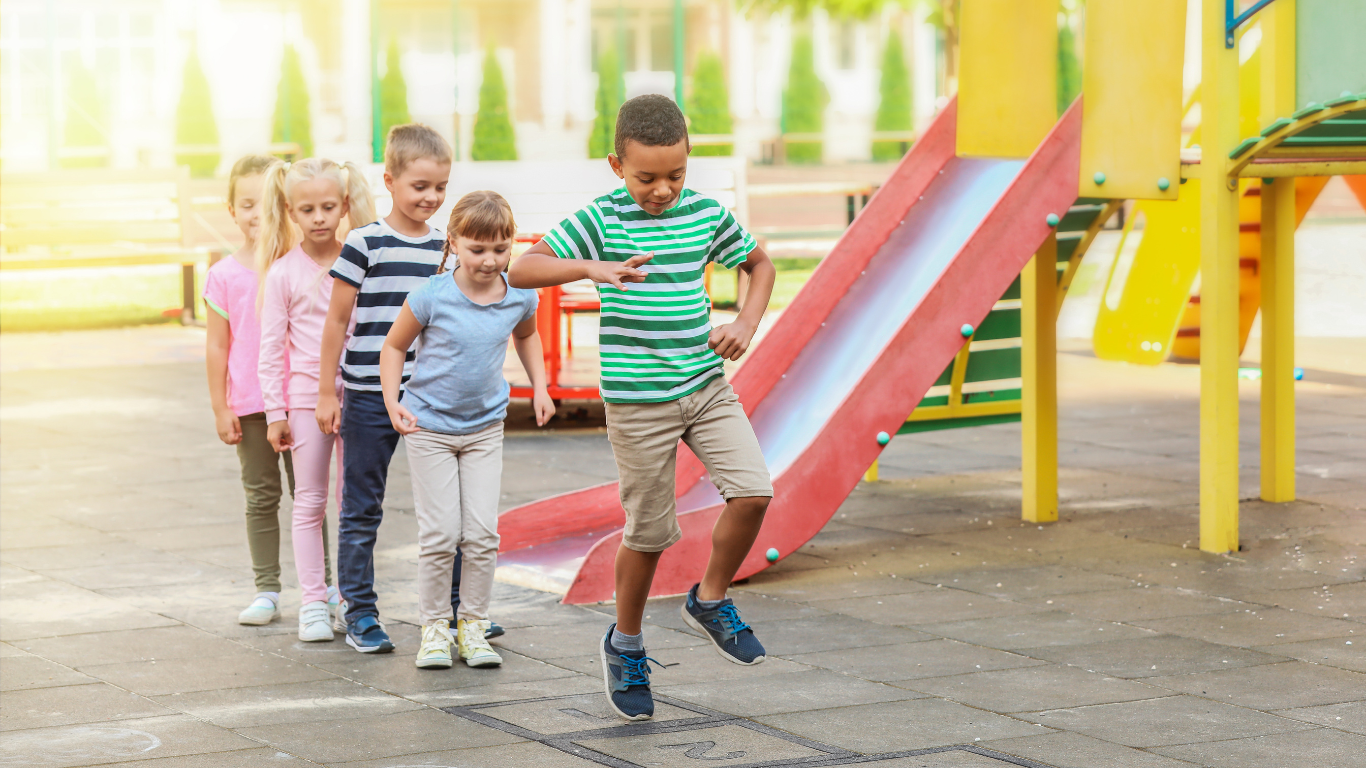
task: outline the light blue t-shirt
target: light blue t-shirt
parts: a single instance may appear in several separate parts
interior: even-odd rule
[[[423,325],[412,377],[408,380],[403,402],[423,429],[453,435],[473,434],[505,419],[510,387],[502,374],[507,346],[514,327],[535,315],[539,297],[535,291],[508,286],[505,297],[492,305],[480,305],[470,300],[455,283],[452,271],[434,275],[407,296],[407,302],[416,319]]]

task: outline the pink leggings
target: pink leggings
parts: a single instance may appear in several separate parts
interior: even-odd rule
[[[327,600],[323,529],[328,494],[330,464],[335,443],[338,465],[341,459],[342,444],[335,435],[325,435],[318,428],[313,409],[289,411],[288,420],[293,439],[292,456],[294,468],[295,488],[292,518],[292,536],[297,575],[301,587],[303,603]],[[340,508],[340,471],[338,471],[337,500]]]

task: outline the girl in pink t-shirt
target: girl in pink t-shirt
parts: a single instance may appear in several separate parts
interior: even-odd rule
[[[339,165],[327,159],[312,158],[291,164],[276,162],[265,171],[261,234],[257,244],[257,270],[262,282],[260,305],[261,343],[258,371],[270,442],[276,451],[292,452],[296,483],[293,512],[293,540],[297,573],[303,595],[299,616],[299,639],[308,642],[333,640],[328,610],[326,548],[323,531],[334,442],[341,457],[336,435],[320,432],[314,414],[318,400],[322,335],[334,280],[328,273],[343,248],[336,235],[344,216],[353,228],[375,221],[373,198],[360,168],[351,163]],[[342,384],[339,374],[334,384],[340,397]]]
[[[246,526],[257,595],[237,619],[244,625],[266,625],[277,617],[281,586],[279,507],[284,492],[280,466],[282,461],[292,494],[294,481],[290,454],[274,452],[267,436],[267,420],[257,372],[261,333],[256,309],[258,278],[255,268],[255,249],[259,225],[264,171],[276,160],[270,156],[248,155],[235,162],[230,175],[228,210],[244,236],[245,245],[232,256],[218,261],[207,272],[203,296],[208,310],[206,354],[209,392],[219,439],[237,449],[246,501]],[[334,587],[329,598],[336,601]]]

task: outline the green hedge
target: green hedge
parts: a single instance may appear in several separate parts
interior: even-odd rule
[[[731,134],[734,127],[729,109],[729,98],[723,64],[720,56],[713,52],[704,52],[698,56],[694,69],[686,112],[689,122],[690,132],[698,134]],[[692,151],[693,156],[728,156],[733,154],[733,145],[717,145],[697,146]]]
[[[874,127],[875,131],[908,131],[912,129],[912,95],[910,73],[906,64],[900,35],[893,31],[889,31],[883,54],[880,87],[880,100]],[[872,145],[872,159],[876,161],[895,161],[901,158],[908,143],[897,141],[874,141]]]
[[[598,58],[598,84],[595,97],[595,106],[596,112],[588,143],[588,158],[603,158],[614,152],[614,140],[617,114],[624,99],[624,76],[614,49],[607,49]]]
[[[507,92],[504,77],[493,48],[489,47],[483,65],[483,76],[479,94],[479,105],[474,126],[471,153],[473,160],[517,160],[514,129],[509,115]]]
[[[66,93],[67,110],[63,134],[63,148],[79,150],[106,150],[100,155],[68,157],[61,160],[60,165],[65,168],[95,168],[107,166],[109,162],[108,151],[109,144],[106,129],[107,121],[105,108],[94,73],[82,64],[78,63],[71,72]]]
[[[272,142],[294,142],[300,146],[300,158],[313,157],[313,142],[311,134],[310,100],[307,86],[297,52],[292,46],[286,46],[282,58],[282,70],[277,92],[272,131]]]
[[[380,82],[381,142],[387,141],[388,132],[391,127],[412,122],[408,106],[406,83],[401,68],[399,48],[396,40],[391,39],[386,53],[386,72]]]
[[[197,52],[192,49],[185,63],[180,98],[177,106],[175,140],[177,145],[210,146],[218,147],[220,139],[213,108],[209,84],[201,66]],[[179,153],[176,157],[177,164],[188,165],[192,176],[203,178],[212,177],[217,169],[222,156],[217,150],[211,153]]]
[[[1063,14],[1064,21],[1059,27],[1057,48],[1058,54],[1057,79],[1057,113],[1060,117],[1075,99],[1081,90],[1081,69],[1076,52],[1075,36],[1070,25],[1070,15]]]
[[[828,92],[815,72],[812,41],[809,35],[803,34],[794,39],[787,85],[783,94],[782,105],[781,129],[783,133],[820,133],[823,129],[823,111],[828,101]],[[785,147],[787,161],[791,163],[821,163],[823,152],[823,141],[811,142],[788,142]]]

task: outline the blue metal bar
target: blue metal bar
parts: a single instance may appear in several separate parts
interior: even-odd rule
[[[1225,0],[1226,12],[1226,37],[1225,44],[1227,49],[1235,46],[1235,32],[1237,28],[1249,20],[1252,16],[1271,3],[1274,0],[1259,0],[1251,7],[1240,15],[1236,15],[1236,0]]]

